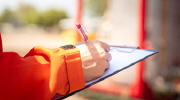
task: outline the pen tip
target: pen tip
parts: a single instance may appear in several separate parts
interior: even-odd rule
[[[76,26],[79,30],[81,28],[81,24],[80,23],[76,23]]]

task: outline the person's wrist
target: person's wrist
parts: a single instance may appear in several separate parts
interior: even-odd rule
[[[80,53],[80,51],[76,46],[72,45],[63,45],[65,46],[61,46],[60,48],[64,54],[63,53],[65,60],[65,62],[67,67],[66,67],[68,76],[68,80],[70,83],[74,83],[72,84],[70,84],[70,91],[68,92],[72,92],[76,90],[84,87],[85,83],[84,72],[83,74],[82,63]]]

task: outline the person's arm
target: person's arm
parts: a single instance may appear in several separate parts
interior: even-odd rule
[[[79,49],[76,48],[67,50],[60,48],[54,50],[48,49],[41,47],[34,47],[25,57],[21,57],[16,53],[12,52],[8,52],[0,53],[0,99],[3,100],[37,100],[47,100],[51,99],[54,95],[56,93],[63,95],[74,91],[83,88],[85,84],[82,67],[82,64],[80,56]]]
[[[84,87],[85,81],[89,81],[95,78],[99,77],[103,74],[105,69],[109,68],[109,62],[111,59],[111,55],[107,52],[111,49],[108,44],[98,41],[91,41],[89,42],[85,42],[77,43],[75,49],[64,50],[60,48],[54,50],[48,49],[41,47],[36,47],[31,50],[25,57],[20,57],[17,53],[9,52],[5,53],[0,53],[0,81],[1,79],[0,86],[0,99],[16,99],[20,100],[22,99],[31,100],[35,100],[35,99],[39,100],[50,99],[57,93],[63,95],[75,91]]]

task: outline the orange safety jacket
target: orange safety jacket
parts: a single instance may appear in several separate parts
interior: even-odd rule
[[[57,93],[63,95],[67,94],[80,89],[84,87],[85,86],[85,82],[83,74],[82,65],[80,54],[80,52],[77,48],[65,50],[61,48],[53,49],[55,50],[45,48],[43,47],[35,47],[28,52],[24,57],[19,56],[17,53],[13,52],[3,52],[2,48],[1,35],[0,33],[0,100],[49,100]]]

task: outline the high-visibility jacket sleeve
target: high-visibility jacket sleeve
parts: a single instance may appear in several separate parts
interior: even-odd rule
[[[84,87],[85,86],[85,82],[83,74],[81,58],[80,57],[80,52],[77,48],[65,50],[61,48],[55,49],[53,50],[41,47],[36,47],[32,49],[31,48],[30,52],[23,57],[19,56],[17,53],[11,52],[6,52],[0,53],[0,100],[49,100],[57,93],[63,95],[67,94],[80,89]]]

